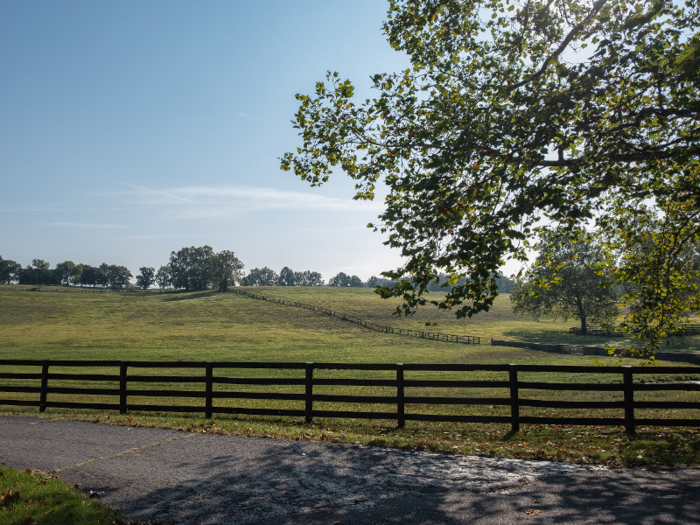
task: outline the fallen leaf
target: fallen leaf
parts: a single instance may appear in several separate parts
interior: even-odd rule
[[[3,493],[1,497],[2,499],[2,503],[4,504],[19,499],[20,495],[19,491],[13,493],[12,489],[8,489],[5,493]]]
[[[538,515],[541,513],[540,510],[536,509],[530,509],[526,510],[526,512],[527,515]]]

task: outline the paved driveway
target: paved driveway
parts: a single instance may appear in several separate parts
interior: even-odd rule
[[[103,492],[99,499],[123,510],[130,519],[153,520],[173,524],[266,523],[275,524],[368,524],[383,523],[424,524],[621,523],[650,524],[700,524],[700,468],[663,468],[612,470],[555,463],[402,452],[368,447],[188,433],[159,429],[110,426],[82,422],[0,416],[0,460],[15,468],[59,469],[62,480],[81,484],[82,489]]]

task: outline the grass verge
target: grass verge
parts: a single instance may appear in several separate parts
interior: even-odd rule
[[[513,434],[507,424],[479,424],[407,422],[404,429],[396,428],[396,421],[316,418],[312,424],[307,424],[300,418],[246,417],[224,416],[207,419],[189,414],[130,414],[124,417],[115,412],[94,412],[78,410],[57,412],[41,416],[59,420],[78,420],[104,424],[164,428],[193,433],[231,435],[290,440],[353,444],[392,448],[404,450],[489,457],[557,461],[593,465],[605,465],[612,468],[633,467],[648,465],[700,465],[700,428],[689,427],[638,427],[636,434],[628,436],[622,427],[554,425],[524,425],[519,433]],[[20,409],[3,415],[38,416],[38,411],[30,409]],[[592,410],[581,417],[594,417],[600,415]]]
[[[42,472],[38,469],[24,471],[20,471],[4,466],[0,466],[0,524],[51,525],[72,524],[70,525],[128,524],[122,518],[121,514],[108,506],[99,502],[80,491],[78,486],[71,486],[61,481],[56,474]]]

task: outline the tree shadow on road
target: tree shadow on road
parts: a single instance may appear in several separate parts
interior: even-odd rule
[[[120,506],[130,519],[153,520],[165,523],[218,523],[327,524],[400,523],[404,524],[513,523],[539,518],[551,523],[696,523],[700,510],[700,469],[641,469],[544,475],[526,478],[519,462],[505,462],[500,466],[458,456],[414,456],[398,451],[304,442],[257,440],[255,454],[251,455],[245,439],[228,436],[207,436],[203,439],[180,441],[128,461],[139,464],[147,479],[140,479],[142,491],[127,498],[123,485],[131,482],[114,480],[95,489],[107,492],[107,500]],[[165,452],[181,459],[164,469],[164,461],[159,456]],[[454,464],[466,461],[470,465],[465,474],[454,475]],[[149,480],[159,471],[168,486]]]

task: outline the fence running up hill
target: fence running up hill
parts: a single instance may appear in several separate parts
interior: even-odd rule
[[[427,331],[401,329],[375,323],[357,318],[344,313],[323,307],[298,302],[275,298],[235,289],[229,289],[231,292],[256,299],[315,311],[373,330],[381,332],[433,340],[464,344],[481,344],[481,337],[475,336],[467,336],[453,335]]]
[[[699,383],[634,383],[634,376],[649,374],[699,374],[699,367],[613,367],[609,368],[541,365],[398,364],[290,363],[250,362],[161,362],[0,360],[0,379],[20,381],[40,380],[40,386],[18,386],[0,385],[0,392],[24,394],[25,399],[0,399],[0,405],[35,406],[43,412],[48,408],[57,408],[128,411],[203,412],[208,419],[215,413],[284,416],[303,416],[309,424],[314,417],[382,419],[396,420],[400,428],[407,420],[474,423],[510,423],[513,432],[517,432],[522,424],[547,424],[624,426],[628,432],[634,432],[636,425],[700,426],[700,419],[663,419],[635,418],[635,409],[700,409],[700,402],[662,401],[634,401],[634,393],[641,391],[700,391]],[[521,390],[566,390],[604,392],[622,392],[624,399],[617,401],[579,401],[539,400],[521,397]],[[482,415],[446,415],[413,413],[416,404],[504,406],[510,408],[510,416]],[[619,409],[624,417],[575,418],[569,417],[524,417],[520,415],[521,406],[555,409]],[[621,383],[570,383],[522,381],[518,374],[529,372],[552,374],[612,374],[621,378]],[[446,388],[499,389],[509,391],[508,397],[447,397],[406,395],[406,388]],[[407,379],[404,373],[427,372],[459,372],[462,379],[470,372],[507,372],[508,381],[439,380]],[[395,389],[395,396],[355,396],[319,394],[314,392],[314,386],[389,387]],[[242,408],[229,406],[215,406],[214,401],[220,399],[253,399],[303,402],[303,409]],[[395,373],[395,379],[315,378],[314,370],[388,371]],[[303,377],[233,377],[214,374],[215,370],[237,371],[242,369],[297,370],[305,372]],[[396,412],[324,410],[314,409],[314,403],[330,403],[395,404]],[[129,404],[129,396],[153,396],[203,399],[204,406]],[[215,390],[216,385],[297,385],[301,391],[297,393],[281,393]],[[131,383],[202,383],[205,390],[170,390],[131,388]],[[49,395],[68,394],[84,396],[113,396],[119,399],[114,403],[49,401]],[[200,369],[205,375],[129,375],[129,370],[148,369]],[[115,374],[52,373],[50,367],[77,369],[86,367],[115,368]],[[114,388],[72,388],[53,386],[56,382],[77,380],[83,383],[112,381]],[[39,367],[41,372],[7,372],[9,367]],[[26,399],[26,394],[38,394],[36,399]]]

